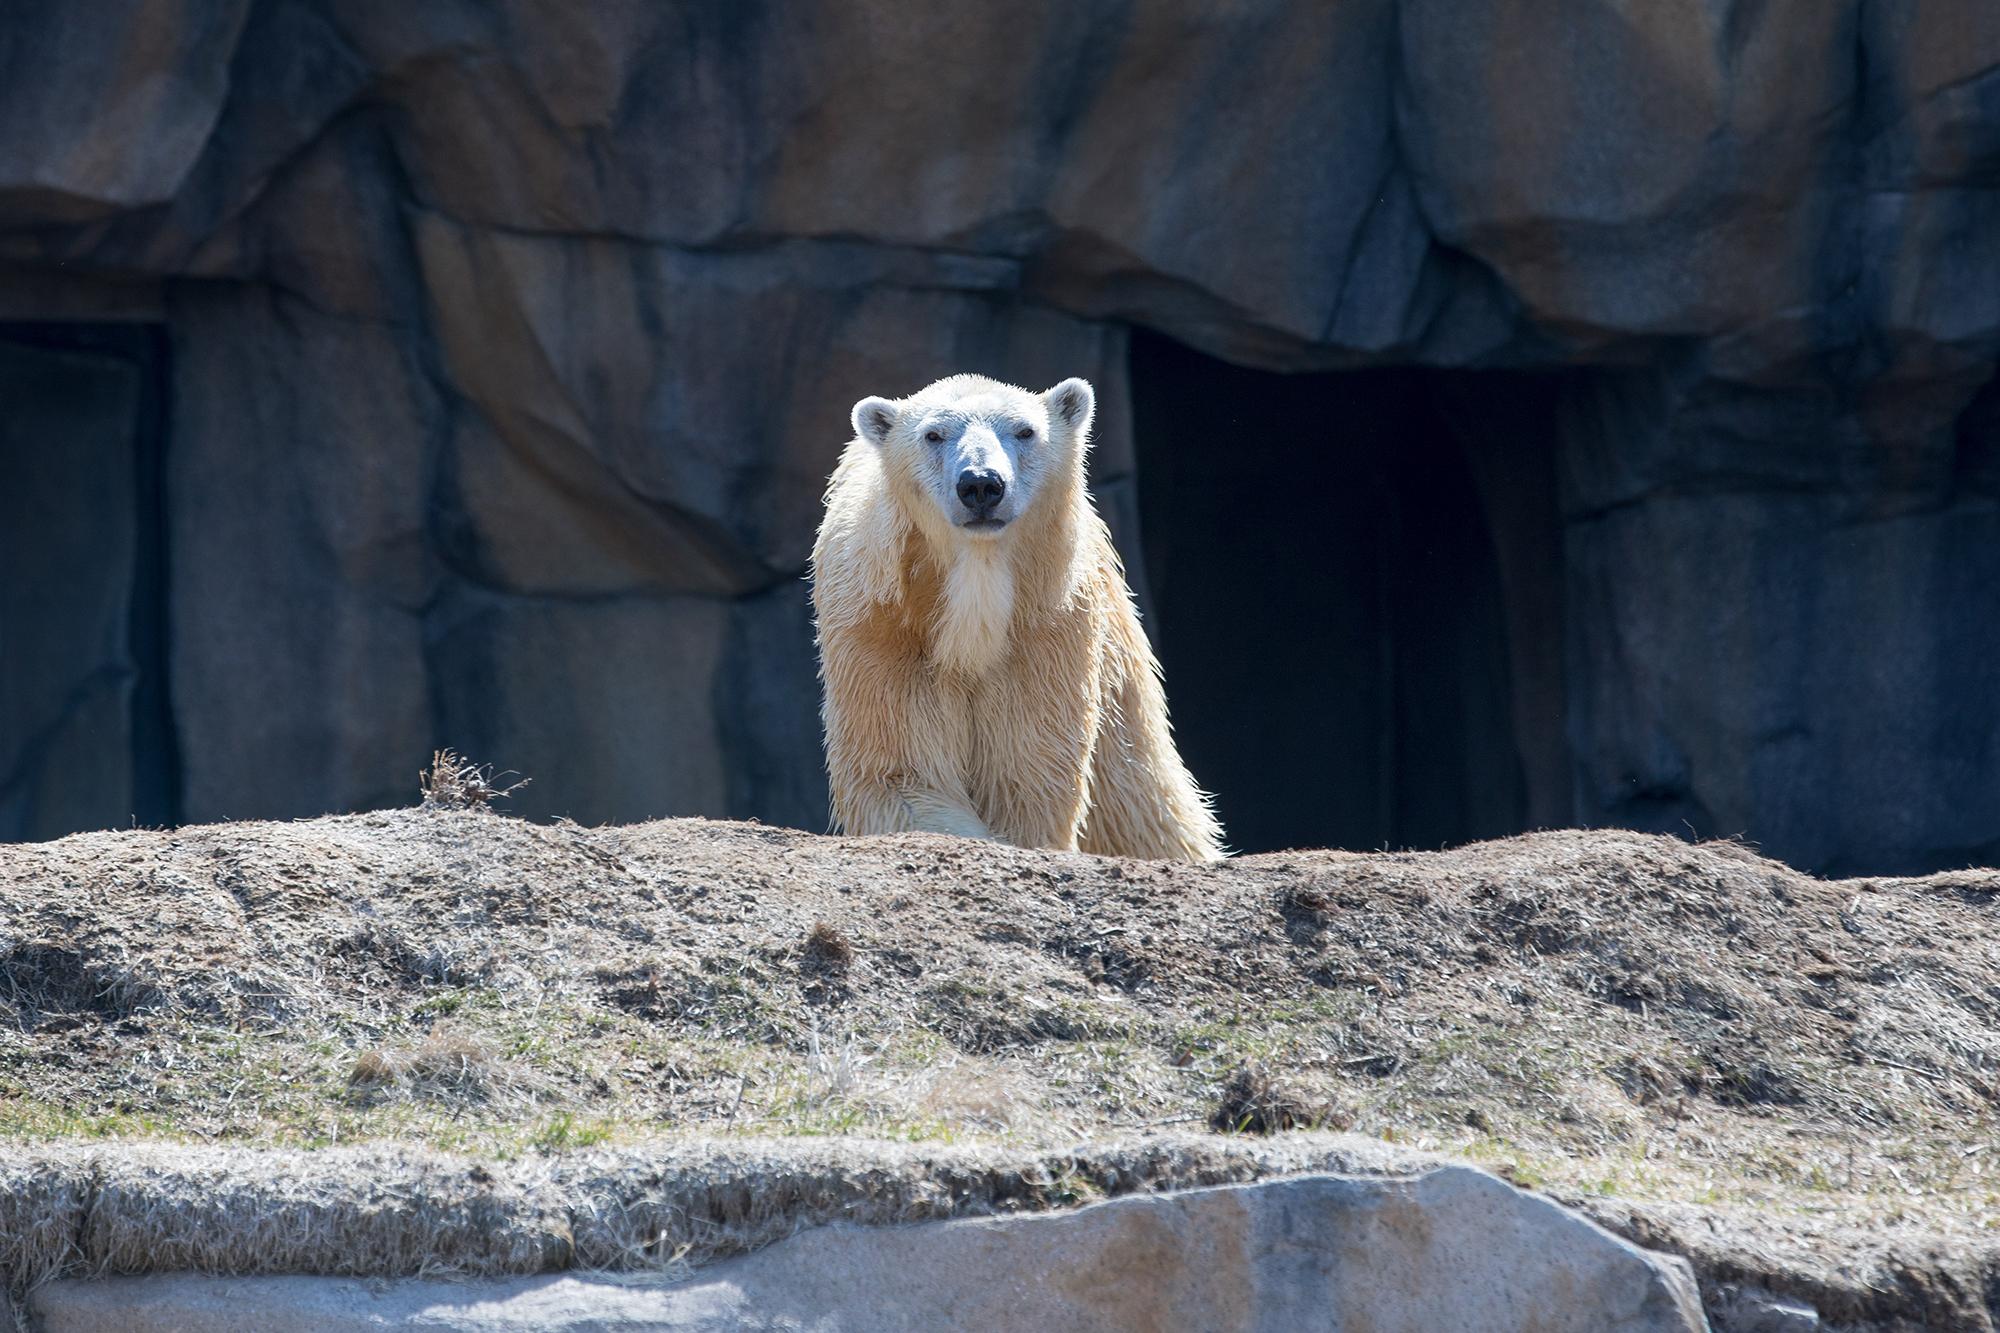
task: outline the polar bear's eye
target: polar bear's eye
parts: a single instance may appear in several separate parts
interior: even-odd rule
[[[1033,428],[1025,425],[1015,432],[1015,439],[1025,442],[1034,438],[1035,432]]]
[[[932,428],[924,433],[924,439],[928,442],[934,444],[940,444],[944,441],[944,436],[942,432]]]

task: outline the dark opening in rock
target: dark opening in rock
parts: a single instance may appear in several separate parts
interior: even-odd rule
[[[166,337],[158,325],[0,322],[0,567],[0,642],[33,645],[33,651],[0,652],[0,840],[53,837],[79,829],[177,822],[177,772],[166,674],[166,564],[162,464],[166,415]]]
[[[1546,375],[1408,370],[1282,374],[1236,367],[1151,335],[1134,335],[1131,360],[1144,572],[1177,735],[1195,777],[1214,792],[1232,845],[1243,852],[1302,846],[1437,847],[1571,821],[1571,762],[1563,738],[1561,538],[1555,491],[1556,406],[1563,381]]]

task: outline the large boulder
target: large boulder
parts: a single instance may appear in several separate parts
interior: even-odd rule
[[[955,1221],[897,1228],[836,1225],[814,1229],[681,1282],[572,1276],[466,1283],[296,1278],[215,1279],[191,1276],[59,1281],[34,1293],[29,1307],[45,1333],[91,1330],[154,1333],[196,1326],[218,1333],[336,1333],[394,1327],[497,1333],[502,1330],[910,1330],[953,1327],[1042,1332],[1160,1328],[1397,1333],[1451,1328],[1469,1333],[1690,1333],[1707,1327],[1687,1262],[1640,1249],[1559,1206],[1471,1169],[1449,1166],[1411,1180],[1314,1176],[1156,1196],[1131,1196],[1071,1213]]]

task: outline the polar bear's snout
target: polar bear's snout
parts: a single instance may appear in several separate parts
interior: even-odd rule
[[[941,496],[949,518],[958,528],[973,534],[991,535],[1005,528],[1026,502],[1028,495],[1016,466],[1016,453],[1000,440],[991,422],[977,415],[961,420],[954,448],[944,451]]]
[[[969,468],[959,473],[956,485],[956,493],[961,503],[976,521],[989,519],[1006,494],[1006,483],[999,473],[989,468]]]

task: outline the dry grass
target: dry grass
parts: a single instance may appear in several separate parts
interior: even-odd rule
[[[491,1040],[454,1031],[434,1030],[410,1047],[369,1049],[357,1056],[348,1077],[349,1088],[369,1105],[396,1095],[445,1101],[482,1102],[521,1099],[529,1096],[544,1082],[527,1068],[504,1058],[498,1046]]]
[[[1053,1208],[1136,1191],[1235,1183],[1309,1168],[1411,1174],[1431,1164],[1420,1156],[1367,1143],[1301,1136],[1282,1145],[1183,1135],[1050,1152],[830,1140],[681,1142],[638,1149],[595,1148],[507,1163],[480,1163],[421,1150],[382,1146],[298,1154],[263,1150],[114,1145],[0,1152],[0,1296],[63,1275],[111,1272],[335,1273],[372,1275],[531,1273],[565,1268],[670,1269],[767,1244],[806,1225],[833,1220],[886,1224]]]
[[[839,840],[750,825],[681,821],[599,830],[507,820],[473,802],[336,819],[109,834],[0,848],[0,1136],[41,1143],[114,1139],[318,1148],[388,1140],[521,1163],[665,1134],[847,1136],[1040,1152],[1087,1137],[1206,1123],[1227,1097],[1258,1113],[1228,1128],[1348,1121],[1359,1135],[1471,1158],[1568,1197],[1753,1210],[1796,1226],[1918,1227],[1968,1248],[2000,1232],[1993,1154],[2000,1069],[2000,876],[1976,872],[1914,881],[1815,882],[1728,844],[1705,846],[1618,832],[1540,834],[1433,855],[1295,853],[1205,867],[1098,860],[927,837]],[[1271,1086],[1230,1087],[1247,1066]]]
[[[1028,1076],[986,1060],[954,1051],[919,1065],[893,1091],[911,1122],[957,1127],[972,1135],[1000,1135],[1035,1122],[1046,1122],[1046,1091],[1034,1085]]]
[[[1329,1101],[1308,1098],[1260,1064],[1246,1063],[1232,1072],[1224,1084],[1216,1107],[1209,1117],[1209,1125],[1218,1132],[1268,1134],[1301,1129],[1350,1129],[1356,1118]]]
[[[479,765],[447,748],[434,752],[431,765],[418,776],[422,808],[464,810],[489,807],[494,800],[504,798],[532,781],[509,772],[494,776],[491,765]],[[504,783],[507,776],[518,777],[517,781]]]
[[[814,923],[805,940],[803,956],[807,966],[837,977],[844,977],[852,966],[855,955],[854,948],[845,935],[824,921]]]

